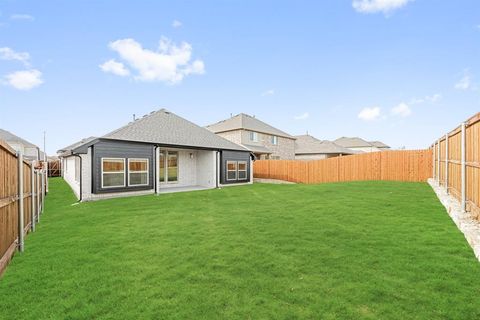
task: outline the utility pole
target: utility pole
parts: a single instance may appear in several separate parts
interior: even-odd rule
[[[44,131],[43,134],[43,145],[44,155],[44,159],[43,159],[46,163],[47,159],[46,150],[46,131]]]

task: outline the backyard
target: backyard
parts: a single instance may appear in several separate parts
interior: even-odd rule
[[[102,319],[149,319],[154,318],[199,319],[245,319],[256,318],[295,319],[480,319],[478,300],[480,296],[480,266],[468,245],[427,183],[377,182],[357,182],[316,185],[281,185],[259,184],[224,189],[117,199],[77,204],[72,192],[62,179],[51,179],[46,208],[36,232],[26,238],[26,254],[17,253],[0,281],[0,319]]]

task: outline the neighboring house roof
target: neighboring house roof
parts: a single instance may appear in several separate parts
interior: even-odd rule
[[[81,140],[63,148],[58,150],[57,153],[62,153],[66,152],[71,151],[79,147],[89,143],[98,138],[96,137],[90,136],[92,137],[85,138]]]
[[[296,136],[295,147],[295,154],[355,154],[359,152],[357,152],[339,145],[334,142],[326,140],[320,140],[312,136],[308,135],[302,135]]]
[[[384,143],[380,141],[370,141],[370,143],[374,146],[378,148],[390,148],[390,146],[389,146]]]
[[[6,141],[7,143],[11,142],[13,143],[17,143],[21,144],[25,147],[39,148],[37,146],[29,142],[22,138],[21,138],[6,130],[0,129],[0,139]]]
[[[255,145],[243,144],[243,146],[249,150],[254,153],[266,154],[270,154],[272,153],[269,149],[264,146],[260,145]]]
[[[337,144],[346,148],[363,147],[371,147],[375,146],[371,143],[358,137],[342,137],[332,141]]]
[[[243,129],[258,132],[279,136],[288,138],[295,139],[295,138],[287,133],[276,128],[252,116],[242,113],[227,119],[208,126],[206,128],[215,133],[217,133],[235,130]]]
[[[195,124],[164,109],[153,112],[99,138],[91,137],[60,150],[59,153],[71,151],[91,143],[97,139],[104,139],[130,141],[177,146],[193,147],[219,149],[249,151],[241,146],[219,136],[206,129]]]
[[[38,156],[40,160],[44,160],[44,154],[40,149],[39,147],[28,141],[6,130],[2,129],[0,129],[0,140],[3,140],[12,147],[14,147],[13,144],[16,144],[23,145],[24,148],[33,148],[37,150],[37,156],[23,155],[25,159],[30,160],[38,160]]]

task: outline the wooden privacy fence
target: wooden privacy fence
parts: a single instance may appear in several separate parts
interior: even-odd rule
[[[46,185],[46,177],[42,168],[34,169],[33,164],[23,160],[23,156],[17,153],[4,142],[0,140],[0,275],[2,274],[11,258],[17,249],[22,252],[24,248],[24,235],[31,231],[35,231],[35,224],[39,222],[40,214],[43,210],[44,204]]]
[[[60,177],[61,175],[61,165],[60,160],[54,160],[52,161],[48,161],[48,177]]]
[[[426,181],[431,177],[432,171],[432,154],[431,150],[401,150],[399,151],[388,151],[368,153],[312,161],[292,160],[263,160],[255,161],[254,166],[254,177],[259,178],[276,179],[294,182],[311,184],[315,183],[338,182],[369,180],[407,181],[418,182]]]
[[[460,201],[462,210],[471,212],[474,218],[480,219],[480,116],[480,112],[438,140],[432,145],[434,165],[432,169],[432,173],[434,178],[440,186],[444,186],[450,194]]]

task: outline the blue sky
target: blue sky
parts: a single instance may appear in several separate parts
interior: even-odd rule
[[[360,136],[370,140],[381,140],[394,147],[427,148],[433,140],[480,110],[480,2],[476,0],[441,1],[433,0],[225,1],[70,1],[0,0],[0,126],[40,145],[43,131],[47,130],[47,153],[52,154],[59,148],[91,135],[102,135],[130,121],[133,113],[140,115],[164,107],[200,125],[207,125],[241,112],[249,113],[291,134],[309,133],[321,139],[334,139],[340,136]]]

